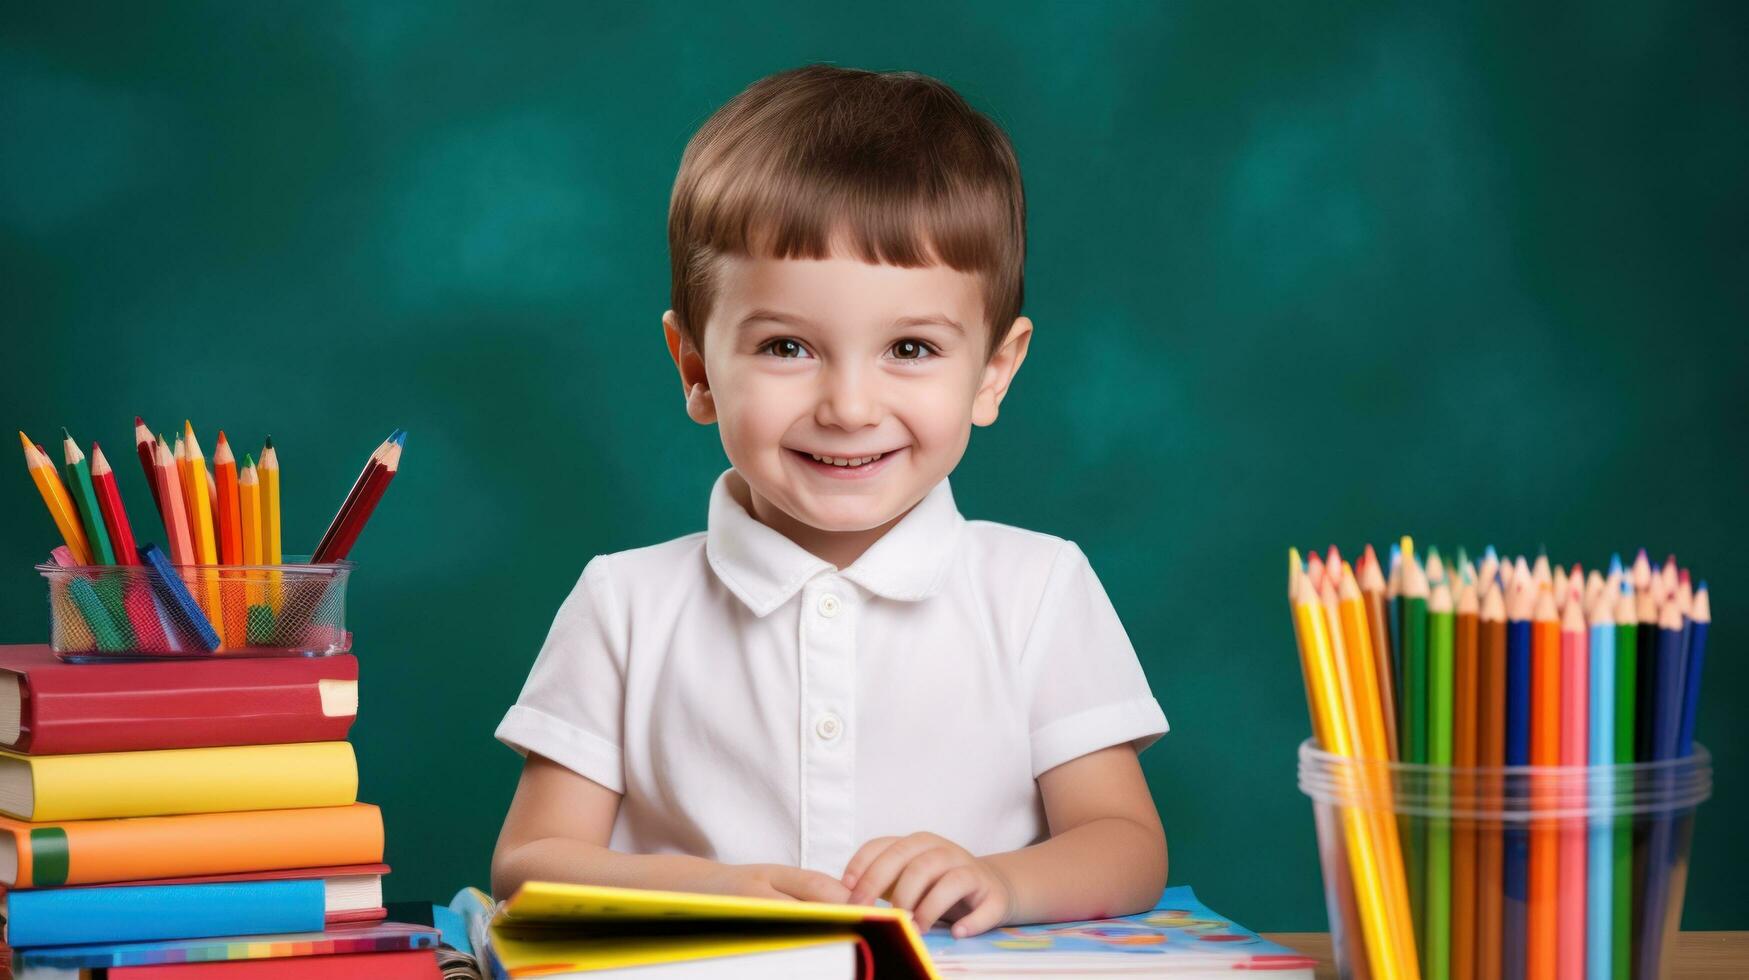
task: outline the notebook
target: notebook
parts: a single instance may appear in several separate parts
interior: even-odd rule
[[[1204,906],[1187,886],[1168,887],[1153,911],[1121,918],[999,928],[978,936],[955,941],[944,929],[931,930],[924,941],[941,976],[1030,979],[1054,976],[1194,979],[1234,976],[1233,970],[1260,973],[1275,980],[1312,980],[1316,961],[1262,938]]]

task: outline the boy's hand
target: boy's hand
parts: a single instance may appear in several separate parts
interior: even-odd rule
[[[954,921],[952,932],[956,939],[978,934],[1004,922],[1014,904],[1010,884],[992,867],[951,841],[930,833],[917,833],[905,837],[877,837],[862,846],[846,867],[842,883],[850,889],[849,901],[854,904],[871,904],[879,897],[886,897],[893,906],[911,910],[920,930],[927,930],[940,919]]]
[[[777,864],[750,864],[746,865],[722,865],[700,883],[699,890],[711,893],[773,899],[790,899],[840,904],[848,902],[850,890],[838,880],[819,872]]]

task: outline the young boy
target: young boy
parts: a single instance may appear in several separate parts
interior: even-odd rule
[[[1033,325],[1021,315],[1025,209],[1018,166],[1006,136],[943,83],[911,73],[875,73],[815,65],[761,79],[718,111],[689,142],[673,189],[669,225],[673,302],[662,323],[692,420],[717,426],[731,467],[713,486],[705,532],[589,561],[496,736],[527,757],[492,863],[497,893],[537,879],[842,902],[888,901],[965,936],[1004,924],[1121,915],[1151,908],[1166,880],[1165,837],[1136,756],[1167,728],[1119,619],[1080,549],[1057,537],[960,517],[947,484],[975,425],[989,425],[1027,352]]]

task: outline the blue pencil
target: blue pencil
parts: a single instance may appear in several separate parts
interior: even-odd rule
[[[1682,758],[1693,754],[1695,722],[1700,691],[1701,676],[1704,665],[1708,633],[1710,629],[1710,599],[1707,585],[1704,581],[1699,584],[1694,596],[1692,613],[1689,619],[1690,634],[1688,655],[1684,678],[1684,698],[1678,740],[1677,757]]]
[[[201,649],[207,652],[218,651],[220,640],[205,612],[195,600],[169,560],[155,544],[148,543],[138,547],[139,558],[151,569],[155,588],[172,614],[171,618],[181,627],[181,631]]]
[[[1506,639],[1506,722],[1505,759],[1507,767],[1530,765],[1531,607],[1532,595],[1529,582],[1515,582],[1513,599],[1508,612]],[[1508,980],[1524,980],[1527,964],[1529,841],[1527,824],[1508,824],[1504,837],[1502,960],[1500,975]],[[1528,787],[1522,775],[1507,778],[1508,810],[1520,808],[1526,803]]]
[[[1589,819],[1588,873],[1586,923],[1586,974],[1589,980],[1612,980],[1613,851],[1612,846],[1613,817],[1611,810],[1613,787],[1608,775],[1591,776],[1591,811]],[[1615,721],[1614,717],[1615,633],[1612,605],[1614,596],[1607,594],[1600,596],[1590,620],[1589,709],[1589,766],[1608,766],[1614,763]]]

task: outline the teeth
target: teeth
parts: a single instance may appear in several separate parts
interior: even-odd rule
[[[825,456],[818,454],[810,454],[814,460],[830,465],[842,467],[851,467],[863,465],[880,459],[885,453],[879,453],[873,455],[861,457],[839,457]]]

